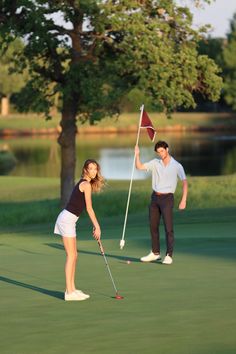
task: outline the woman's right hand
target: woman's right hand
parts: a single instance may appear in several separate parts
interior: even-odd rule
[[[93,230],[93,236],[96,240],[100,240],[101,235],[101,231],[100,226],[96,226],[98,227],[94,227]]]

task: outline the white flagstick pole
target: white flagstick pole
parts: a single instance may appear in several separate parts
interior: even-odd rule
[[[133,179],[135,164],[135,153],[134,156],[132,170],[131,177],[129,189],[127,203],[125,216],[123,230],[122,237],[120,241],[120,249],[124,249],[123,248],[125,244],[125,239],[124,241],[126,227],[128,212],[130,199],[131,191],[132,187]],[[140,114],[138,130],[136,142],[136,145],[138,145],[140,134],[140,130],[142,118],[144,107],[144,105],[143,104],[140,108]]]

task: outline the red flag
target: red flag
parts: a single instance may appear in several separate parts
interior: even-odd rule
[[[156,131],[153,126],[151,121],[148,115],[145,111],[143,111],[141,123],[140,128],[146,128],[147,130],[147,132],[151,140],[154,141],[156,133]]]

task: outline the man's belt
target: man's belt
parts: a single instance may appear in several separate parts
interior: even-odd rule
[[[172,193],[164,193],[156,192],[154,191],[155,194],[159,196],[164,196],[174,194]]]

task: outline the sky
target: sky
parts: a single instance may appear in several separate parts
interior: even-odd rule
[[[229,32],[230,26],[229,28],[230,21],[233,17],[233,14],[236,13],[236,0],[213,0],[210,5],[204,4],[204,8],[195,9],[197,8],[191,6],[191,11],[194,15],[193,20],[194,27],[199,26],[206,24],[211,24],[213,27],[213,31],[210,32],[211,37],[226,37],[227,32]],[[192,1],[178,0],[177,2],[180,4],[187,4],[189,5]]]
[[[211,0],[211,4],[209,5],[200,0],[202,4],[205,4],[200,8],[196,8],[196,6],[193,6],[194,0],[176,0],[176,4],[190,7],[191,11],[193,14],[193,23],[194,27],[199,27],[205,24],[211,24],[214,29],[208,33],[212,37],[225,37],[230,28],[229,25],[234,13],[236,13],[236,0]],[[58,13],[56,17],[60,23],[62,21]]]

